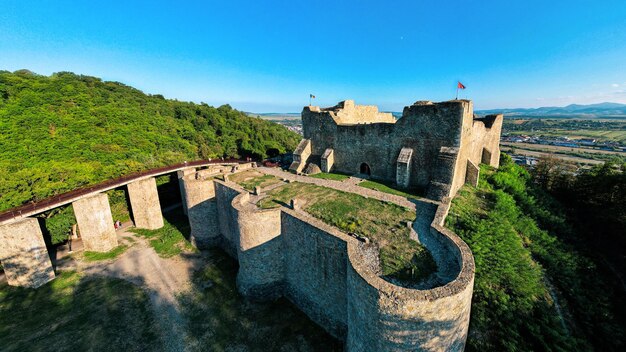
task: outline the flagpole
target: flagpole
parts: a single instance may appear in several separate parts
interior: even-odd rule
[[[312,102],[312,98],[310,93],[309,102],[309,106],[311,106]]]
[[[456,95],[456,99],[454,100],[458,100],[458,95],[459,87],[457,83]]]

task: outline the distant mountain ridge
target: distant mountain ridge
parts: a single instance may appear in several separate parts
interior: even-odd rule
[[[572,104],[562,107],[517,108],[480,110],[475,112],[480,115],[484,115],[498,113],[503,113],[507,117],[539,117],[570,118],[626,118],[626,104],[605,102],[601,103],[584,105],[578,104]]]
[[[501,113],[505,114],[505,117],[516,118],[524,117],[535,118],[607,118],[626,119],[626,104],[606,102],[602,103],[592,104],[585,105],[581,104],[572,104],[562,107],[550,106],[552,107],[526,108],[506,108],[498,109],[476,110],[475,113],[479,115],[484,115]],[[299,117],[301,113],[246,113],[249,115],[253,115],[269,119],[284,117],[293,118]],[[391,113],[397,118],[402,117],[402,112],[386,111]]]

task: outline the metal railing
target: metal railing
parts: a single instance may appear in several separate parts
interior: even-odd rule
[[[235,159],[217,159],[215,160],[200,160],[176,164],[144,171],[138,172],[112,179],[93,185],[77,189],[57,195],[35,202],[34,201],[0,212],[0,223],[18,218],[35,215],[47,210],[55,208],[72,202],[80,198],[93,193],[98,193],[125,185],[141,178],[158,176],[190,167],[197,167],[208,166],[213,164],[242,163],[246,161]]]

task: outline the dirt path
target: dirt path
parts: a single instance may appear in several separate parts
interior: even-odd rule
[[[146,240],[128,231],[126,226],[117,232],[119,243],[124,244],[131,244],[130,248],[116,259],[111,261],[88,262],[78,259],[63,265],[62,269],[75,270],[89,276],[106,276],[127,280],[145,289],[149,295],[155,315],[157,324],[160,328],[164,344],[163,349],[167,351],[185,351],[185,340],[187,333],[185,329],[186,323],[180,312],[180,308],[176,296],[191,288],[191,277],[195,268],[199,266],[199,261],[203,258],[199,255],[192,255],[188,257],[179,256],[169,259],[160,258]]]
[[[339,181],[296,175],[277,168],[260,167],[256,169],[265,174],[271,175],[286,180],[304,183],[308,183],[316,185],[356,194],[366,197],[389,202],[405,207],[412,210],[416,210],[416,201],[411,201],[405,197],[391,194],[363,187],[357,186],[363,179],[356,177],[351,177],[343,181]],[[437,202],[424,198],[419,201],[428,203],[437,204]]]

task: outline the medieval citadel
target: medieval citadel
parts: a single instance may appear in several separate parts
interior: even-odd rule
[[[182,165],[165,171],[177,171],[185,210],[191,227],[191,241],[198,248],[220,246],[240,263],[236,283],[241,294],[255,300],[269,300],[284,296],[332,335],[343,341],[348,351],[402,351],[406,350],[463,351],[467,335],[474,279],[474,261],[469,247],[455,234],[443,226],[450,206],[450,200],[464,183],[477,185],[480,163],[498,167],[502,114],[479,118],[473,115],[472,101],[459,100],[437,103],[421,101],[405,107],[401,118],[397,120],[389,113],[380,113],[375,106],[359,106],[348,100],[330,108],[305,107],[302,113],[304,137],[295,151],[290,173],[261,167],[251,163],[233,165],[217,164]],[[250,168],[282,178],[284,182],[311,182],[309,177],[298,175],[316,164],[322,171],[358,174],[396,184],[400,188],[423,190],[425,198],[410,202],[392,197],[388,200],[412,207],[419,215],[411,226],[417,240],[430,251],[437,265],[435,284],[424,288],[406,287],[386,280],[380,276],[371,246],[311,216],[301,209],[297,197],[288,205],[270,209],[260,209],[255,203],[265,195],[260,188],[251,193],[228,179],[234,174]],[[32,210],[14,214],[0,222],[0,240],[4,242],[0,254],[10,285],[37,287],[55,278],[38,225]],[[99,189],[90,193],[67,197],[49,207],[72,203],[86,248],[97,251],[106,251],[117,245],[107,196]],[[110,186],[127,185],[135,226],[143,228],[156,228],[163,226],[153,173]]]

